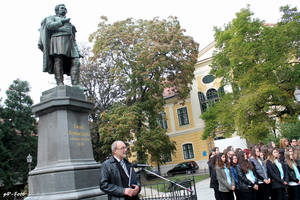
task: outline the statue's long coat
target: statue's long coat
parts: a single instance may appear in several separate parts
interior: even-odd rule
[[[54,72],[54,60],[53,56],[50,56],[50,44],[52,31],[47,28],[47,21],[49,24],[49,21],[56,23],[54,19],[60,18],[57,16],[50,16],[46,18],[41,22],[41,28],[39,29],[40,33],[40,37],[39,41],[38,46],[43,52],[43,72],[48,72],[49,74],[53,74]],[[69,75],[70,75],[71,61],[71,57],[73,58],[80,57],[79,51],[77,45],[75,41],[75,34],[76,30],[74,26],[72,24],[73,30],[71,40],[73,51],[72,56],[68,58],[69,57],[65,57],[63,65],[63,73]]]
[[[49,30],[47,30],[46,25],[47,18],[45,18],[41,23],[41,28],[39,29],[40,33],[40,38],[38,44],[39,50],[40,48],[42,52],[43,50],[43,72],[47,72],[51,74],[55,73],[54,72],[53,61],[53,59],[49,57],[49,53],[50,45],[51,34]]]

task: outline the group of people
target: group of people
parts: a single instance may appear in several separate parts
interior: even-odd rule
[[[266,145],[260,143],[248,149],[243,150],[239,148],[233,150],[232,146],[227,147],[222,154],[217,146],[210,153],[208,164],[210,173],[210,187],[214,189],[214,194],[216,200],[268,200],[300,200],[300,140],[293,139],[290,143],[287,139],[283,138],[280,141],[280,146],[278,149],[273,141]]]
[[[217,146],[210,152],[208,164],[210,171],[210,187],[214,189],[215,199],[218,200],[276,200],[300,200],[300,140],[293,139],[291,143],[284,138],[280,140],[280,146],[278,149],[273,141],[267,145],[259,144],[249,149],[243,149],[238,148],[234,149],[230,145],[221,153]],[[127,148],[123,141],[115,141],[111,146],[112,156],[102,164],[101,170],[100,185],[101,190],[108,194],[108,199],[131,200],[139,200],[138,195],[141,189],[141,184],[139,179],[126,158]]]

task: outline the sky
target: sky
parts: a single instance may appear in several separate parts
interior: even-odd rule
[[[157,17],[164,19],[170,16],[177,16],[182,28],[186,30],[185,34],[193,37],[200,45],[199,51],[214,40],[214,26],[222,27],[233,19],[236,13],[249,4],[250,10],[254,13],[254,17],[263,20],[268,23],[275,23],[279,21],[281,14],[279,10],[280,6],[289,5],[300,9],[300,0],[150,0],[61,0],[11,0],[0,2],[1,8],[0,17],[1,21],[0,42],[1,69],[0,76],[0,98],[2,98],[2,104],[6,96],[5,92],[15,79],[19,79],[29,82],[31,89],[30,95],[36,105],[38,103],[42,92],[55,87],[54,75],[42,72],[42,53],[37,47],[40,23],[47,16],[54,15],[54,8],[56,4],[64,3],[68,10],[67,17],[71,18],[71,23],[77,28],[77,33],[76,38],[78,45],[86,45],[93,46],[88,41],[88,36],[96,30],[101,16],[106,16],[111,23],[129,18],[140,19],[150,19]]]

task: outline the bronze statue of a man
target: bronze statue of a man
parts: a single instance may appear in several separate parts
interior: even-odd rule
[[[55,11],[56,15],[47,17],[42,21],[40,31],[40,39],[38,45],[39,49],[43,50],[43,72],[54,73],[57,85],[64,85],[63,75],[66,74],[71,77],[71,82],[73,86],[79,85],[79,73],[80,63],[79,59],[81,56],[79,52],[75,39],[76,28],[70,23],[70,18],[66,18],[67,9],[64,4],[60,4],[55,7]]]

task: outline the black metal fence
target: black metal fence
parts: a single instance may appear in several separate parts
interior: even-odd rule
[[[197,197],[195,183],[194,177],[192,176],[187,179],[178,181],[174,181],[178,184],[182,186],[187,189],[184,189],[173,183],[167,182],[163,183],[149,184],[143,185],[142,188],[140,195],[140,199],[143,200],[197,200]]]

